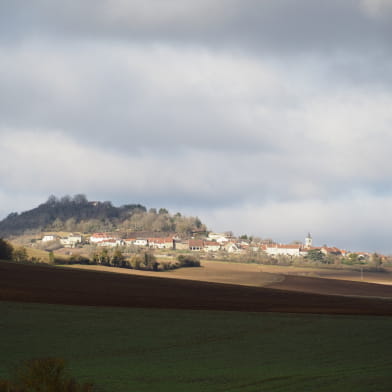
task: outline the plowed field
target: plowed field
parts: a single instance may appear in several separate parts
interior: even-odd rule
[[[345,295],[362,295],[368,298],[318,294],[296,291],[289,291],[283,282],[268,283],[275,287],[247,287],[237,285],[135,275],[120,274],[97,271],[86,271],[75,269],[52,267],[41,265],[25,265],[0,262],[0,300],[61,304],[158,308],[227,310],[238,311],[308,313],[385,315],[392,315],[392,300],[378,297],[392,297],[392,287],[353,282],[349,289],[343,289],[346,282],[327,280],[334,283],[334,294]],[[320,287],[321,283],[319,279],[313,278],[309,287]],[[297,290],[299,282],[295,282],[293,289]]]

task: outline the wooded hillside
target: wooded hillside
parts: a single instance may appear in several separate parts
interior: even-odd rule
[[[73,197],[67,196],[60,198],[51,195],[46,202],[31,210],[20,213],[12,213],[0,222],[0,238],[12,235],[18,235],[40,231],[75,231],[87,233],[99,231],[111,231],[116,229],[138,231],[165,231],[189,233],[195,230],[201,230],[206,228],[197,217],[185,217],[178,213],[172,215],[163,207],[157,211],[154,207],[147,211],[146,207],[140,204],[128,204],[118,207],[113,206],[110,201],[100,202],[87,200],[86,196],[80,194]]]

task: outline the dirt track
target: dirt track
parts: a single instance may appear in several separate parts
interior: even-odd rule
[[[358,298],[313,294],[259,287],[252,287],[185,280],[118,274],[34,265],[23,265],[12,263],[0,262],[0,300],[13,301],[52,303],[78,305],[144,307],[191,309],[229,310],[238,311],[348,314],[392,315],[392,301],[375,298]]]

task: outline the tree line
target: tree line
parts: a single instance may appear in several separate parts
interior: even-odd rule
[[[49,258],[52,263],[62,265],[70,264],[101,265],[111,267],[123,268],[152,271],[161,271],[187,267],[200,267],[200,262],[197,256],[189,255],[179,255],[175,261],[158,261],[155,255],[148,251],[143,251],[136,253],[129,257],[125,257],[123,253],[119,248],[111,249],[104,248],[99,251],[94,252],[90,257],[78,255],[74,255],[68,258],[59,257],[55,257],[51,251]]]
[[[135,254],[130,257],[125,257],[120,248],[110,249],[105,248],[96,251],[89,257],[81,255],[73,255],[68,258],[56,256],[51,250],[49,253],[49,263],[61,265],[72,264],[99,265],[113,267],[156,271],[173,269],[185,267],[200,267],[200,262],[198,258],[192,255],[179,255],[175,261],[168,261],[162,262],[157,260],[154,254],[148,251],[143,251]],[[43,262],[35,257],[29,257],[25,247],[14,248],[10,243],[2,238],[0,238],[0,260],[5,260],[19,262]]]

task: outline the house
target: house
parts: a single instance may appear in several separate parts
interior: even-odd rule
[[[137,238],[137,239],[133,241],[133,245],[138,246],[142,246],[146,247],[150,244],[149,243],[148,239],[141,238]]]
[[[90,237],[90,243],[92,244],[113,239],[115,239],[113,236],[107,233],[95,233],[91,236]]]
[[[163,249],[174,249],[174,242],[173,238],[169,237],[165,238],[149,238],[148,240],[149,246],[150,248]]]
[[[220,250],[221,248],[221,244],[215,241],[203,241],[203,249],[207,252],[216,252]]]
[[[44,235],[41,241],[43,242],[47,242],[56,240],[58,237],[55,235],[51,235],[51,234],[49,235]]]
[[[252,249],[251,248],[251,247],[249,243],[245,241],[241,240],[243,241],[237,242],[236,241],[236,245],[239,250],[247,251]]]
[[[104,247],[114,247],[121,246],[125,245],[125,241],[121,239],[108,239],[97,243],[97,246]]]
[[[223,243],[222,248],[229,253],[237,253],[241,252],[241,248],[240,250],[237,245],[233,242],[228,242],[224,244]]]
[[[226,235],[225,237],[223,234],[215,233],[209,233],[208,238],[211,241],[215,241],[221,244],[229,241],[229,240]]]
[[[349,252],[346,250],[340,249],[341,254],[344,258],[345,257],[347,256]]]
[[[342,254],[341,250],[335,247],[330,247],[324,246],[321,248],[321,252],[326,255],[334,255],[338,256],[342,255]]]
[[[369,260],[371,256],[371,253],[367,252],[350,252],[348,255],[349,258],[352,254],[355,255],[356,258],[361,261],[365,260]]]
[[[300,256],[302,251],[302,246],[298,244],[290,244],[286,245],[282,244],[276,244],[272,245],[267,245],[265,251],[268,255],[273,256],[281,255],[290,256]]]
[[[266,245],[264,244],[253,244],[249,246],[248,250],[252,252],[258,252],[265,251],[266,249]]]
[[[203,240],[200,240],[192,239],[188,241],[188,246],[189,250],[194,251],[199,251],[203,250],[204,246],[204,244]]]
[[[176,251],[177,250],[189,250],[189,241],[185,240],[178,240],[176,239],[174,243]]]
[[[67,237],[60,238],[60,243],[65,247],[74,248],[77,244],[82,243],[82,236],[78,235],[71,235]]]

